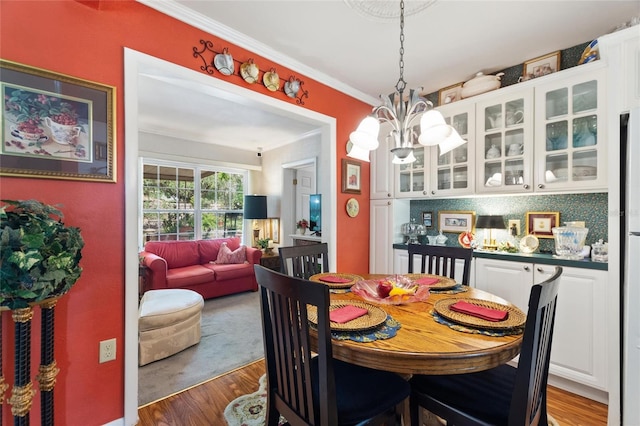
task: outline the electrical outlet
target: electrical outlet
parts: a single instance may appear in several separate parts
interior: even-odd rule
[[[509,234],[513,236],[513,231],[515,227],[515,235],[520,235],[521,231],[521,221],[519,220],[510,219],[508,222],[509,230]]]
[[[116,338],[111,338],[113,339],[105,340],[100,342],[99,363],[102,363],[115,360],[116,358]]]

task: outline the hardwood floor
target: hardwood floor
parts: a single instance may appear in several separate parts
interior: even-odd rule
[[[264,372],[264,363],[262,359],[253,363],[161,400],[139,408],[139,426],[222,426],[226,425],[223,414],[225,408],[229,402],[242,395],[254,392],[258,389],[258,381]],[[549,386],[548,391],[548,410],[561,426],[594,426],[607,424],[607,406],[571,393]]]

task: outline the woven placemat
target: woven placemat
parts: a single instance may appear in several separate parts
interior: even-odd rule
[[[414,281],[416,281],[422,278],[437,278],[439,281],[436,283],[427,286],[431,290],[444,290],[453,288],[457,285],[456,281],[450,278],[438,275],[428,274],[401,274],[404,276]]]
[[[468,326],[486,329],[502,330],[512,328],[522,327],[526,320],[526,316],[521,310],[514,306],[505,305],[485,300],[477,299],[455,298],[441,300],[435,303],[434,310],[443,317],[451,321]],[[490,321],[463,313],[451,310],[450,306],[461,300],[482,307],[499,310],[507,311],[508,315],[505,320],[497,322]]]
[[[356,301],[330,301],[329,311],[331,311],[349,305],[366,309],[369,313],[344,323],[330,322],[330,327],[332,331],[358,331],[372,329],[384,323],[387,317],[387,313],[382,309],[376,306],[364,302]],[[307,309],[309,322],[317,326],[317,307],[308,305]]]
[[[363,277],[354,274],[338,273],[321,273],[313,275],[309,278],[310,281],[319,282],[326,285],[332,289],[349,288],[358,281],[363,280]],[[321,278],[330,276],[345,279],[349,279],[350,281],[343,283],[333,283],[322,281]]]
[[[469,287],[465,285],[459,284],[458,283],[455,287],[441,290],[442,289],[430,289],[430,293],[435,294],[456,294],[465,292],[469,290]]]
[[[451,321],[441,316],[434,310],[431,313],[434,320],[440,324],[447,326],[452,329],[461,332],[473,334],[479,334],[494,337],[503,337],[509,335],[513,335],[522,334],[525,328],[521,327],[511,328],[502,330],[488,329],[483,329],[466,326]]]

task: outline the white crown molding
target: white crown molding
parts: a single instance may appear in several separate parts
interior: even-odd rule
[[[137,0],[138,2],[192,26],[215,35],[284,66],[308,76],[319,82],[373,106],[378,105],[380,100],[362,92],[306,65],[288,56],[283,54],[264,44],[219,22],[194,11],[172,0]]]

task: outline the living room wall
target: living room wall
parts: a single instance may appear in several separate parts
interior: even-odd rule
[[[309,96],[302,107],[337,118],[338,164],[344,155],[344,142],[363,116],[370,112],[370,106],[265,58],[160,13],[132,0],[112,1],[99,0],[87,1],[52,0],[48,1],[2,1],[0,19],[1,54],[4,59],[113,86],[116,90],[115,126],[117,183],[101,183],[65,180],[3,177],[0,186],[0,199],[37,199],[45,203],[59,205],[65,216],[65,224],[80,227],[85,243],[81,265],[85,271],[75,287],[57,303],[55,329],[55,358],[60,369],[55,389],[55,423],[62,425],[102,425],[124,417],[124,296],[125,292],[124,253],[124,187],[135,171],[124,169],[124,70],[123,49],[127,47],[196,70],[199,66],[191,52],[201,39],[210,39],[216,47],[226,46],[242,61],[252,56],[264,68],[276,67],[281,75],[296,74],[304,80]],[[368,269],[369,215],[368,207],[369,167],[364,163],[362,195],[357,197],[363,209],[356,220],[349,218],[344,210],[348,196],[337,191],[338,219],[338,269],[364,273]],[[2,313],[3,372],[7,383],[13,384],[13,323],[8,313]],[[98,364],[99,341],[117,338],[116,361]],[[39,425],[39,394],[35,395],[31,412],[31,425]],[[37,371],[39,344],[36,338],[31,348],[33,372]],[[254,84],[250,89],[268,96],[280,96],[287,101],[283,93],[272,93],[262,86]],[[9,425],[12,421],[11,410],[3,404],[2,421]],[[33,323],[34,336],[38,334],[39,320],[36,314]],[[232,80],[234,84],[245,84],[239,77]],[[210,78],[223,78],[216,74]]]

